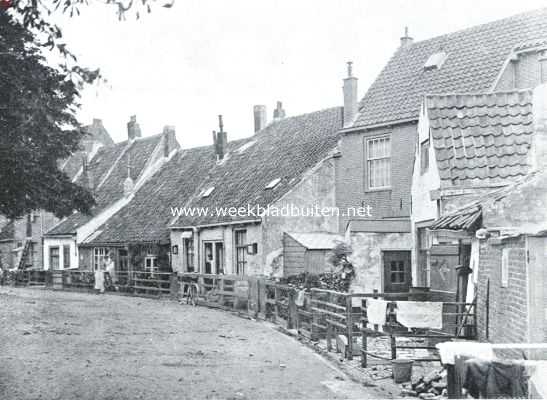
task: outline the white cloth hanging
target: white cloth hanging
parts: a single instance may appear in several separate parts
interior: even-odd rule
[[[397,322],[408,328],[417,328],[442,329],[442,302],[430,302],[408,301],[397,301]]]
[[[381,326],[385,325],[386,321],[387,301],[378,299],[367,299],[367,310],[366,308],[368,323],[371,324],[375,324]]]

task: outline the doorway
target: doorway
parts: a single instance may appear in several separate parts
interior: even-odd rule
[[[411,251],[382,251],[383,259],[383,289],[385,293],[405,293],[409,292],[411,281]]]
[[[203,249],[204,259],[204,274],[224,274],[224,245],[222,241],[207,241],[203,243],[204,247]]]

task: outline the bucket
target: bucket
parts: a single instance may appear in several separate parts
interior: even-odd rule
[[[411,380],[412,373],[412,369],[413,361],[411,360],[400,359],[392,360],[392,370],[393,374],[394,382],[397,383],[407,382]]]

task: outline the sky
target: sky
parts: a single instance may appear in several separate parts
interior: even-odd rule
[[[136,115],[144,136],[160,133],[165,125],[175,125],[178,140],[184,148],[212,144],[212,131],[218,128],[218,115],[222,113],[229,140],[251,136],[253,132],[253,104],[266,105],[270,121],[277,101],[282,101],[287,117],[342,105],[342,80],[346,75],[346,61],[353,61],[354,75],[359,78],[359,98],[363,95],[397,48],[406,25],[410,35],[417,41],[546,6],[547,0],[494,1],[472,0],[387,0],[381,1],[351,0],[176,0],[172,8],[156,6],[138,20],[129,14],[124,22],[118,20],[115,9],[96,0],[91,0],[78,17],[63,17],[60,21],[67,44],[78,57],[81,65],[100,68],[106,81],[86,88],[83,93],[78,118],[85,125],[95,118],[100,118],[115,142],[127,139],[126,123],[131,115]]]

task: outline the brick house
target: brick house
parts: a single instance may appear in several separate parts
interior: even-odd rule
[[[42,210],[37,210],[9,223],[0,230],[0,264],[5,268],[30,268],[41,269],[43,265],[43,257],[42,238],[44,233],[60,221],[53,214]],[[73,181],[77,180],[82,172],[83,164],[89,161],[101,147],[112,145],[113,141],[103,125],[101,119],[94,119],[93,123],[82,128],[88,134],[82,138],[80,145],[81,149],[59,163],[59,168]]]
[[[128,140],[123,142],[99,148],[77,177],[75,181],[87,186],[93,193],[97,204],[88,215],[77,212],[62,220],[44,235],[44,269],[60,269],[79,268],[88,270],[101,263],[109,253],[108,247],[79,247],[83,242],[89,239],[91,234],[97,234],[96,229],[113,215],[132,201],[137,190],[170,159],[179,147],[173,127],[166,127],[162,133],[147,137],[141,137],[141,131],[135,117],[131,117],[128,126]],[[117,257],[125,257],[122,253]]]
[[[469,203],[440,217],[430,227],[435,233],[441,230],[458,232],[460,237],[470,241],[473,249],[470,262],[474,277],[469,282],[468,298],[476,295],[478,311],[477,319],[479,339],[495,342],[544,342],[547,338],[547,275],[545,267],[547,250],[547,84],[535,88],[532,95],[531,91],[520,92],[520,106],[513,106],[513,110],[520,108],[524,115],[514,112],[504,119],[512,118],[513,124],[504,124],[504,134],[510,129],[512,133],[504,136],[506,150],[512,148],[514,152],[503,155],[498,154],[495,159],[505,158],[503,163],[493,163],[492,168],[511,172],[513,183],[477,196]],[[486,137],[491,128],[481,126],[481,136]],[[504,120],[497,115],[486,119]],[[522,155],[517,149],[522,146]]]
[[[223,144],[228,143],[222,127],[214,136],[216,161],[207,175],[194,190],[179,198],[177,204],[193,210],[209,210],[204,215],[178,215],[170,222],[172,254],[172,265],[174,270],[180,272],[197,272],[211,274],[270,275],[280,276],[284,274],[283,247],[283,236],[285,232],[308,232],[336,233],[338,228],[338,216],[334,213],[327,215],[310,215],[312,209],[327,207],[330,211],[335,205],[335,193],[334,189],[336,148],[338,137],[337,132],[342,126],[343,108],[337,107],[292,117],[283,118],[284,113],[278,105],[273,121],[267,125],[263,122],[264,110],[261,106],[255,109],[255,127],[260,128],[253,136],[226,150]],[[301,216],[288,215],[291,207],[303,211]],[[271,210],[262,215],[257,206]],[[216,207],[225,209],[225,214],[215,213]]]
[[[411,285],[424,287],[429,282],[416,270],[419,263],[415,236],[435,219],[436,215],[410,220],[415,210],[411,190],[415,165],[416,149],[427,146],[418,136],[418,124],[424,96],[432,94],[487,92],[531,87],[539,82],[540,75],[547,73],[544,62],[542,42],[537,39],[547,37],[547,9],[517,15],[512,17],[415,43],[405,32],[399,47],[360,102],[355,116],[346,122],[340,138],[339,149],[341,157],[337,160],[336,199],[338,207],[342,210],[363,205],[371,207],[371,216],[361,217],[345,216],[340,218],[339,231],[345,233],[354,250],[352,260],[358,271],[356,286],[367,291],[374,289],[382,291],[408,291]],[[446,256],[457,256],[452,249],[448,247]]]

